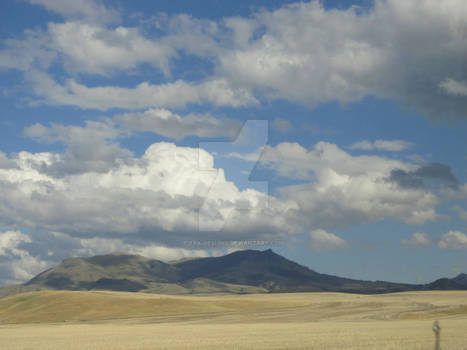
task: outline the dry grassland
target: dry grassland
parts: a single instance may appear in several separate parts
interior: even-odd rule
[[[29,349],[34,350],[91,349],[95,350],[128,349],[217,349],[408,349],[433,349],[434,337],[431,328],[434,319],[440,319],[443,350],[467,349],[467,292],[415,292],[368,296],[364,295],[324,293],[271,294],[231,296],[169,296],[134,293],[90,292],[36,292],[0,299],[0,349]]]

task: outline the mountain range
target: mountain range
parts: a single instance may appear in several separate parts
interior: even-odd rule
[[[264,251],[252,250],[237,251],[224,256],[188,259],[166,263],[161,261],[140,256],[119,253],[82,258],[69,258],[54,267],[39,274],[25,284],[15,286],[0,288],[0,297],[12,294],[35,290],[51,289],[56,290],[103,290],[173,294],[245,293],[296,292],[341,292],[369,294],[424,290],[467,290],[467,274],[461,274],[454,278],[443,278],[428,284],[405,284],[380,281],[363,281],[319,273],[285,258],[268,249]]]

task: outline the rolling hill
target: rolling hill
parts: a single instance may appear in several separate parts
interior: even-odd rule
[[[409,291],[434,290],[467,290],[467,275],[463,274],[451,279],[445,278],[423,285],[393,283],[381,281],[363,281],[322,274],[282,257],[269,249],[264,251],[252,250],[238,251],[224,256],[183,260],[168,263],[135,255],[117,253],[86,258],[72,258],[64,260],[61,264],[41,273],[23,285],[4,288],[0,289],[0,297],[17,293],[40,290],[99,290],[171,294],[254,293],[285,292],[341,292],[370,294]]]

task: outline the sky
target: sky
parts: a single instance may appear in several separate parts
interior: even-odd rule
[[[466,0],[330,0],[298,2],[286,0],[223,1],[219,0],[124,1],[72,0],[8,0],[0,2],[0,285],[19,284],[68,257],[124,252],[167,261],[187,257],[219,256],[240,249],[269,249],[320,272],[361,279],[422,283],[467,272],[467,6]]]

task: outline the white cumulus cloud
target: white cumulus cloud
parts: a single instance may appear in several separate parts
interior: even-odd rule
[[[11,168],[16,166],[14,162],[9,159],[4,153],[0,151],[0,169],[3,168]]]
[[[343,239],[333,234],[321,229],[317,229],[309,233],[311,246],[312,249],[317,252],[323,252],[344,249],[348,247],[348,243]]]
[[[31,238],[27,235],[19,231],[5,231],[0,233],[0,285],[9,284],[20,283],[31,278],[36,274],[40,272],[49,266],[50,262],[45,261],[36,256],[30,254],[25,248],[20,246],[24,243],[32,243]]]
[[[425,247],[430,246],[433,242],[429,235],[425,233],[421,232],[415,232],[410,238],[406,239],[402,239],[401,242],[403,246],[411,248],[421,248]]]
[[[0,204],[0,225],[18,225],[32,229],[84,234],[112,233],[116,234],[153,234],[161,241],[180,241],[191,234],[199,235],[200,219],[205,227],[223,227],[226,236],[259,235],[267,233],[292,232],[298,230],[287,211],[294,208],[294,202],[279,201],[260,192],[250,189],[240,191],[233,183],[226,180],[223,170],[215,168],[213,157],[202,149],[176,146],[170,143],[158,143],[150,146],[142,157],[119,163],[114,167],[103,172],[97,172],[92,169],[75,173],[58,175],[44,170],[53,168],[62,159],[58,154],[20,152],[15,159],[18,169],[0,169],[0,194],[3,199]],[[202,205],[204,210],[198,211]]]
[[[325,228],[347,227],[354,224],[381,220],[386,217],[396,218],[412,224],[418,224],[437,219],[435,208],[439,200],[435,193],[415,188],[404,188],[388,180],[393,169],[416,169],[417,167],[412,164],[377,156],[353,156],[331,143],[320,142],[308,149],[296,143],[281,143],[274,147],[266,146],[260,161],[265,166],[276,170],[280,175],[299,179],[308,180],[305,184],[286,186],[279,189],[280,197],[295,201],[298,205],[300,213],[298,217],[302,220],[304,225]]]
[[[442,235],[440,241],[438,242],[438,246],[440,249],[447,250],[463,250],[467,249],[467,235],[459,231],[456,231],[452,230]]]
[[[463,81],[467,81],[466,73],[463,66],[467,51],[465,40],[467,8],[463,0],[432,1],[428,0],[376,0],[373,7],[361,13],[354,7],[343,10],[326,10],[319,1],[293,3],[275,11],[264,11],[247,20],[248,24],[238,24],[234,29],[236,35],[242,39],[237,46],[221,54],[219,61],[219,71],[237,83],[259,90],[269,99],[283,98],[313,106],[332,101],[346,103],[359,100],[369,95],[396,100],[406,107],[412,108],[432,118],[440,120],[448,116],[466,118],[467,103],[463,96],[465,91]],[[440,81],[442,87],[452,94],[439,94]]]
[[[48,28],[49,46],[61,54],[61,58],[66,69],[72,73],[81,73],[105,75],[110,75],[114,72],[135,70],[139,64],[147,62],[166,74],[169,74],[169,60],[176,55],[176,50],[163,42],[150,40],[144,37],[137,28],[131,28],[120,26],[114,29],[80,22],[66,22],[64,23],[49,23]]]
[[[467,50],[465,43],[467,8],[464,0],[376,0],[372,6],[362,12],[355,7],[344,9],[326,9],[319,1],[299,2],[271,11],[263,10],[248,17],[226,18],[216,21],[199,19],[184,15],[167,16],[156,20],[146,18],[132,27],[105,25],[104,21],[82,21],[92,14],[105,18],[108,9],[94,1],[66,2],[55,0],[30,0],[65,16],[67,20],[62,23],[51,23],[45,31],[28,30],[22,39],[8,39],[0,53],[0,67],[23,71],[36,96],[53,105],[71,105],[83,108],[137,108],[182,106],[188,103],[211,103],[217,106],[242,106],[260,101],[283,99],[312,106],[335,101],[346,104],[370,96],[398,101],[401,105],[437,120],[448,118],[466,118],[467,102],[465,98],[467,75],[463,68]],[[115,85],[94,87],[78,81],[76,74],[102,74],[110,77],[121,72],[138,73],[142,64],[152,65],[157,73],[163,72],[169,78],[154,84],[142,80],[133,88]],[[173,72],[174,62],[183,54],[196,56],[213,67],[197,82],[182,80],[183,72]],[[51,68],[54,63],[65,68],[65,76],[52,76]],[[158,35],[150,35],[143,29],[150,23],[158,29]]]

